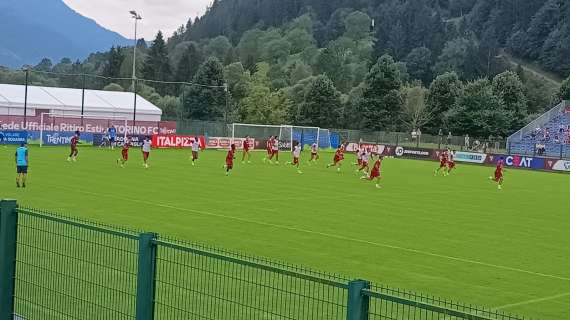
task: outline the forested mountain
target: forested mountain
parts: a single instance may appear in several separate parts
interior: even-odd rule
[[[137,78],[163,82],[138,81],[137,92],[162,108],[166,117],[175,118],[272,124],[288,123],[301,125],[369,130],[411,130],[420,127],[423,132],[436,133],[441,129],[478,137],[505,136],[513,132],[561,99],[570,99],[570,79],[559,88],[520,67],[514,68],[504,60],[503,50],[518,58],[537,64],[563,77],[569,74],[569,29],[570,3],[560,0],[215,0],[203,17],[189,21],[168,38],[159,32],[149,48],[141,40],[137,58]],[[131,78],[132,48],[114,47],[110,51],[91,55],[86,61],[73,63],[67,58],[54,65],[47,59],[34,66],[32,70],[97,74],[112,78]],[[132,90],[131,81],[96,78],[87,78],[88,87],[110,90]],[[71,86],[78,84],[65,77],[54,78],[33,74],[32,82]],[[0,81],[21,83],[23,75],[0,70]]]
[[[215,0],[205,15],[197,21],[187,32],[187,38],[194,40],[224,35],[237,44],[243,32],[255,28],[266,28],[280,26],[305,13],[310,13],[315,20],[313,31],[316,41],[321,45],[332,39],[336,39],[341,34],[344,27],[342,16],[346,9],[362,11],[375,20],[377,26],[373,32],[377,40],[376,54],[390,53],[397,59],[402,59],[415,48],[425,46],[437,57],[445,47],[445,42],[460,37],[470,38],[481,51],[490,50],[492,57],[502,46],[519,57],[537,61],[545,68],[566,77],[570,71],[570,20],[570,1],[561,0],[361,0]]]
[[[48,58],[58,61],[65,57],[73,59],[83,59],[93,52],[100,51],[106,51],[114,45],[128,45],[128,40],[116,33],[102,27],[92,20],[84,17],[71,9],[61,0],[0,0],[0,29],[2,33],[0,40],[0,65],[17,68],[27,64],[37,63],[43,58]]]

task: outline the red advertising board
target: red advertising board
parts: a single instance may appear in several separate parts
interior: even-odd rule
[[[197,137],[199,142],[201,150],[206,147],[206,142],[204,136],[193,136],[171,135],[152,135],[152,147],[157,148],[190,148],[192,145],[192,143]]]
[[[357,144],[359,143],[349,143],[346,147],[346,151],[349,152],[355,152],[359,148],[363,148],[370,149],[372,153],[377,154],[388,156],[390,156],[394,154],[394,148],[393,146],[389,146],[377,144],[363,143]]]
[[[224,137],[209,137],[206,146],[208,147],[206,148],[217,149],[228,149],[232,143],[232,138]],[[245,139],[246,138],[235,138],[234,137],[233,142],[236,146],[237,150],[243,148],[243,143]],[[252,149],[257,147],[256,144],[256,140],[254,139],[250,139],[250,141],[251,145],[256,147],[252,147]]]

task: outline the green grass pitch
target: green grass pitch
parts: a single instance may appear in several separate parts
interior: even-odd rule
[[[567,318],[570,307],[570,217],[569,176],[519,170],[507,170],[504,190],[500,191],[488,179],[495,168],[459,164],[456,172],[448,177],[433,177],[434,162],[387,159],[383,166],[383,189],[377,190],[372,183],[359,180],[350,164],[355,159],[349,155],[340,174],[324,167],[333,154],[323,154],[320,163],[314,167],[303,164],[304,175],[298,175],[292,167],[261,164],[261,153],[254,153],[253,165],[241,165],[239,159],[230,177],[224,176],[225,151],[203,151],[197,166],[192,168],[187,150],[154,150],[151,155],[151,167],[146,171],[141,165],[142,157],[138,149],[131,149],[131,160],[123,170],[115,165],[120,152],[81,146],[78,163],[66,163],[68,148],[31,148],[28,189],[15,189],[14,147],[2,148],[0,191],[3,198],[14,198],[26,205],[109,224],[153,231],[166,235],[307,266],[311,268],[362,278],[385,284],[485,306],[546,320]],[[282,164],[290,158],[289,153],[282,153]]]

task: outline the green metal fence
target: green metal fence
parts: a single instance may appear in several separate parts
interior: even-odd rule
[[[518,320],[522,318],[478,307],[375,285],[363,280],[353,280],[339,276],[172,239],[163,238],[153,233],[138,232],[86,222],[16,205],[15,200],[3,200],[0,204],[0,320],[17,319],[188,319],[237,320],[268,319],[387,320],[426,319]]]

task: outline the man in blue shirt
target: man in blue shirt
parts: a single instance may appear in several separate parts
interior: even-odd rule
[[[110,144],[111,149],[114,149],[114,147],[116,144],[116,135],[117,131],[113,124],[109,129],[108,127],[108,133]]]
[[[20,147],[16,150],[15,157],[16,164],[17,168],[17,176],[16,180],[18,189],[21,185],[24,189],[26,186],[26,180],[28,168],[28,149],[26,143],[22,143]]]

